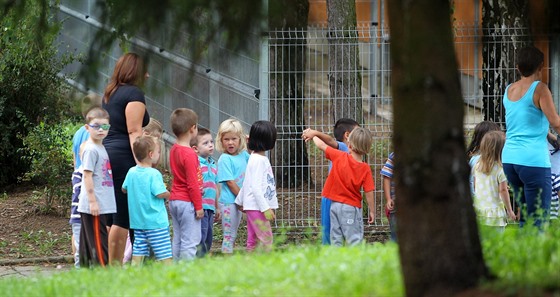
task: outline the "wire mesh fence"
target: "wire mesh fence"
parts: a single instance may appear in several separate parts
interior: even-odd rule
[[[283,226],[306,231],[320,226],[320,214],[321,192],[328,173],[328,163],[323,154],[312,144],[298,146],[302,129],[311,128],[333,135],[333,125],[340,115],[349,115],[374,133],[374,143],[368,157],[376,185],[373,206],[364,206],[364,220],[366,220],[368,207],[375,208],[376,218],[374,223],[366,226],[366,231],[373,232],[387,230],[388,222],[384,213],[385,201],[383,197],[380,171],[392,149],[392,109],[390,57],[390,36],[388,28],[364,24],[355,29],[337,29],[317,27],[269,32],[269,50],[273,52],[267,76],[276,87],[271,88],[269,102],[272,118],[279,128],[279,140],[292,145],[276,145],[275,154],[282,156],[295,155],[302,159],[289,162],[274,157],[274,165],[280,185],[284,177],[297,172],[306,179],[301,182],[290,183],[290,187],[279,188],[278,192],[281,203],[276,222],[277,227]],[[481,28],[477,24],[456,22],[453,30],[455,37],[455,47],[465,106],[464,130],[467,143],[476,123],[486,119],[505,125],[501,107],[501,101],[506,85],[516,80],[514,50],[524,45],[528,37],[528,30],[524,28]],[[355,112],[345,112],[343,102],[354,101]],[[304,61],[295,69],[289,59]],[[286,100],[298,107],[286,109]],[[290,90],[287,95],[276,90]],[[293,151],[300,148],[303,152]]]

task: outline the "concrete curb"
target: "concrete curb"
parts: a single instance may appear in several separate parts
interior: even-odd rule
[[[0,266],[8,266],[28,264],[52,263],[73,263],[74,261],[73,256],[52,256],[50,257],[27,258],[13,259],[0,259]]]

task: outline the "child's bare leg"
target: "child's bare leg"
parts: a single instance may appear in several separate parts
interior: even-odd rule
[[[131,265],[134,266],[141,266],[143,262],[144,256],[132,256],[132,261]]]
[[[161,260],[162,263],[166,265],[171,265],[172,263],[172,258],[169,258]]]
[[[112,265],[121,266],[124,255],[124,251],[126,246],[126,241],[129,230],[116,225],[113,225],[110,230],[108,239],[109,245],[109,263]]]

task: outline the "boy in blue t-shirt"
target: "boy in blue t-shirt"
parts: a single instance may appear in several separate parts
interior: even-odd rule
[[[134,154],[139,161],[137,165],[129,169],[122,186],[122,191],[128,194],[128,205],[130,217],[130,228],[134,230],[134,238],[132,258],[132,265],[138,265],[142,263],[143,258],[150,255],[150,247],[153,251],[157,260],[171,263],[172,255],[171,242],[169,228],[169,221],[164,199],[169,198],[170,194],[166,188],[161,173],[156,169],[151,166],[159,160],[160,152],[159,142],[154,137],[148,136],[139,136],[133,144],[133,150]]]
[[[348,136],[353,129],[359,126],[359,124],[355,120],[347,118],[340,118],[335,124],[333,133],[334,135],[334,139],[330,136],[324,133],[311,129],[307,129],[303,131],[302,138],[306,141],[316,136],[329,146],[347,153],[349,153],[348,145]],[[321,215],[322,237],[322,245],[330,245],[330,231],[331,225],[330,218],[331,200],[327,197],[322,197],[321,202]],[[329,163],[329,174],[332,166],[333,164]]]
[[[197,248],[197,256],[202,257],[209,253],[212,245],[213,237],[213,222],[220,219],[220,214],[218,201],[219,191],[217,176],[217,165],[215,161],[212,157],[214,150],[214,143],[211,132],[208,129],[199,127],[197,137],[191,139],[191,146],[199,156],[200,163],[203,180],[203,185],[202,204],[204,212],[204,216],[201,221],[201,241]]]

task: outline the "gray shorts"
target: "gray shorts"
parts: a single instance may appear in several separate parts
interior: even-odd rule
[[[335,246],[343,246],[345,241],[347,245],[356,245],[362,242],[364,233],[362,209],[354,206],[333,201],[330,210],[330,218],[331,222],[330,235],[331,244]]]

